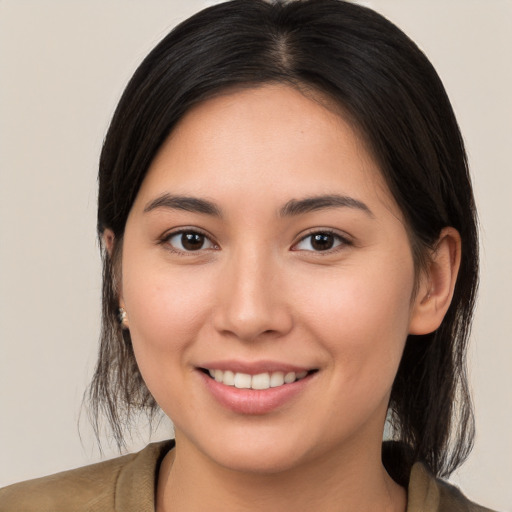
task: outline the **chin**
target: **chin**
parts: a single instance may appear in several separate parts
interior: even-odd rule
[[[287,450],[282,447],[273,447],[269,449],[262,449],[255,446],[254,448],[245,446],[238,450],[233,447],[227,452],[210,454],[215,457],[215,462],[219,465],[234,472],[267,475],[272,475],[289,471],[300,466],[303,461],[303,457],[298,452],[296,448],[292,450]]]
[[[307,455],[306,435],[287,431],[278,432],[267,426],[260,425],[261,428],[247,428],[243,426],[237,429],[229,429],[229,432],[216,432],[212,429],[202,443],[199,439],[190,439],[204,456],[217,465],[229,470],[243,473],[264,474],[273,474],[288,471],[302,464]],[[177,435],[177,444],[181,436]]]

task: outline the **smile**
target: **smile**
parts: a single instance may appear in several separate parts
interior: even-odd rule
[[[196,367],[208,393],[223,407],[237,414],[248,415],[256,415],[269,414],[292,402],[305,393],[317,379],[319,369],[306,369],[275,362],[268,362],[246,363],[234,361],[229,362],[224,361]]]
[[[274,388],[293,383],[306,377],[310,373],[306,370],[299,372],[283,372],[279,371],[259,373],[255,375],[227,370],[213,369],[206,369],[211,378],[222,384],[240,389],[267,390],[265,389]]]

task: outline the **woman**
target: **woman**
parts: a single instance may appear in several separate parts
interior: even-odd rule
[[[474,204],[462,140],[446,94],[433,68],[416,46],[394,26],[370,10],[335,0],[277,3],[238,0],[204,10],[173,30],[141,64],[123,95],[106,138],[100,163],[98,229],[104,252],[103,320],[100,356],[90,395],[97,413],[106,412],[120,445],[123,426],[139,408],[153,414],[159,406],[174,422],[176,441],[149,446],[142,453],[4,489],[0,495],[1,510],[197,510],[204,507],[226,510],[482,510],[435,476],[448,476],[467,457],[472,441],[472,418],[464,370],[464,357],[477,282],[477,237]],[[390,420],[394,442],[381,445],[386,417]]]

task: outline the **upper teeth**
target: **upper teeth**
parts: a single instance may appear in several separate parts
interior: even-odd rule
[[[291,383],[303,378],[307,375],[308,371],[294,372],[290,372],[286,373],[277,371],[272,373],[268,372],[253,375],[237,372],[236,373],[228,370],[224,371],[216,369],[209,369],[210,376],[219,382],[229,386],[233,386],[237,388],[261,390],[267,389],[271,387],[276,387]]]

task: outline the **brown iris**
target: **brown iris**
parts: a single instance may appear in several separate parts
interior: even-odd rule
[[[317,233],[312,235],[311,236],[311,245],[315,250],[319,251],[323,251],[328,250],[332,248],[334,244],[334,236],[329,233]]]
[[[205,236],[199,233],[182,233],[181,238],[181,242],[184,249],[191,251],[199,250],[204,246]]]

